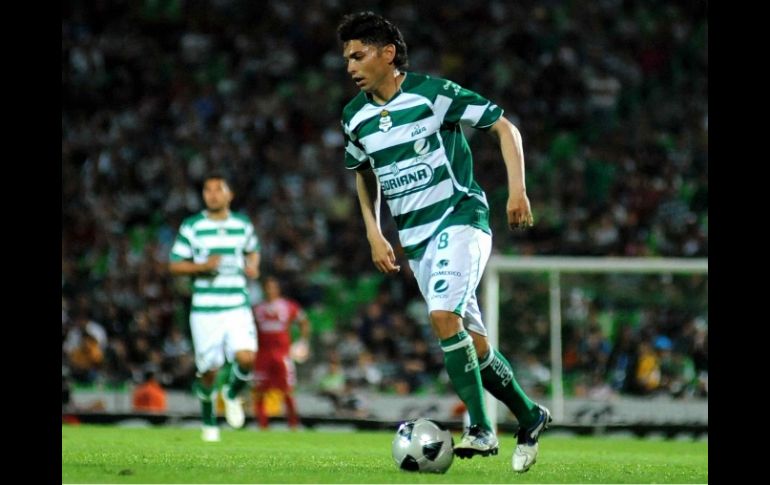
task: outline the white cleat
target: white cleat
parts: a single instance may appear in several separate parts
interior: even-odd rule
[[[521,473],[526,472],[531,466],[535,464],[537,457],[539,445],[536,443],[533,445],[526,445],[518,444],[515,449],[512,460],[512,466],[514,471]]]
[[[221,391],[225,409],[225,417],[228,424],[232,427],[237,429],[243,427],[245,422],[245,413],[243,407],[243,402],[240,396],[230,399],[228,397],[229,386],[223,386]]]
[[[520,473],[528,471],[530,467],[536,463],[539,448],[538,441],[541,432],[547,429],[548,425],[552,420],[549,410],[543,406],[539,405],[540,415],[537,422],[530,428],[521,428],[517,433],[517,445],[514,451],[512,459],[512,466],[513,470]]]
[[[479,424],[468,427],[463,434],[460,442],[453,449],[454,455],[462,459],[471,458],[476,455],[484,456],[495,455],[498,453],[499,445],[498,440],[494,432],[483,428]]]
[[[204,442],[220,442],[220,431],[218,426],[214,426],[202,425],[202,433],[201,437]]]

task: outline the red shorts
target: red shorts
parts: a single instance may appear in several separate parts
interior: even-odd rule
[[[255,361],[255,375],[256,389],[259,391],[264,391],[270,388],[275,388],[285,391],[291,391],[296,383],[296,372],[293,362],[287,354],[271,352],[265,352],[259,349]]]

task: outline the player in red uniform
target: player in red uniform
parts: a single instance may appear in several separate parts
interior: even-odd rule
[[[262,279],[264,298],[263,302],[252,306],[258,333],[258,351],[255,362],[255,375],[256,389],[255,412],[261,428],[267,428],[268,422],[264,404],[265,393],[271,388],[277,388],[283,392],[288,424],[293,429],[299,424],[293,390],[296,380],[294,362],[290,356],[291,340],[290,330],[292,323],[297,322],[300,327],[300,339],[294,344],[294,349],[299,351],[296,357],[298,361],[307,356],[307,347],[310,331],[310,323],[304,311],[297,302],[282,296],[279,281],[273,275]]]

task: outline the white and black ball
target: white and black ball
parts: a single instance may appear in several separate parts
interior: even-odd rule
[[[435,421],[425,418],[419,418],[402,423],[397,430],[392,443],[392,455],[396,464],[400,469],[413,472],[444,473],[448,470],[452,463],[454,442],[451,432],[443,425]]]

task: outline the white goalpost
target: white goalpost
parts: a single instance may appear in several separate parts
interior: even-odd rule
[[[561,273],[628,273],[687,274],[708,273],[708,259],[662,258],[577,257],[519,257],[492,255],[483,276],[483,312],[489,340],[492,346],[499,348],[500,273],[517,272],[547,272],[549,276],[550,357],[552,400],[552,414],[555,421],[561,421],[564,417],[564,397],[562,377],[562,352]],[[497,400],[486,392],[486,401],[491,423],[497,423]]]

